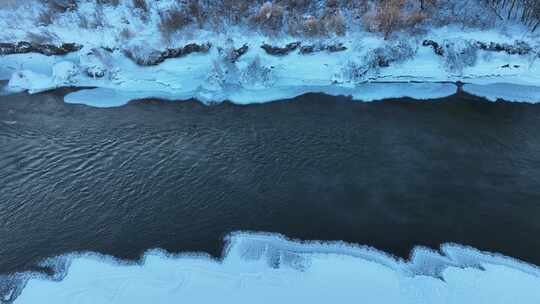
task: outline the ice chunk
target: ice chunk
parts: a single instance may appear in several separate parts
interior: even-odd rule
[[[19,92],[27,90],[31,93],[35,93],[43,91],[48,90],[55,87],[50,77],[46,75],[38,73],[28,70],[21,70],[13,73],[7,87],[8,91]]]
[[[491,84],[465,84],[463,88],[468,93],[485,98],[492,101],[495,101],[499,99],[503,99],[507,101],[538,103],[540,102],[540,87],[536,86],[523,85],[504,83],[495,83]]]
[[[134,90],[122,90],[105,88],[85,89],[66,95],[64,100],[68,103],[84,104],[96,107],[115,107],[127,104],[130,100],[153,97],[171,100],[183,100],[195,98],[204,103],[220,102],[227,100],[237,104],[245,104],[262,103],[293,98],[310,92],[321,93],[336,96],[340,95],[352,96],[354,100],[363,101],[373,101],[394,98],[408,97],[418,99],[433,99],[446,97],[456,93],[456,86],[451,83],[365,83],[353,87],[333,86],[290,86],[256,87],[226,86],[222,89],[214,90],[199,87],[198,89],[173,92]]]

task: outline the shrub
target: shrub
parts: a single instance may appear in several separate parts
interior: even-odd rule
[[[289,15],[289,18],[287,18],[287,31],[289,35],[296,36],[303,34],[304,29],[303,26],[303,21],[301,17],[297,15]]]
[[[445,64],[448,70],[454,72],[461,74],[466,67],[472,66],[476,63],[477,59],[477,48],[475,44],[469,41],[461,40],[456,41],[443,41],[444,52],[444,56]]]
[[[66,11],[77,10],[77,0],[46,0],[45,3],[45,10],[39,14],[38,19],[38,24],[46,26],[53,24],[58,14],[65,13]]]
[[[207,18],[206,13],[205,15],[204,9],[197,0],[191,0],[187,5],[187,10],[192,19],[196,20],[196,21],[200,28],[202,28]]]
[[[119,34],[120,39],[124,41],[128,41],[136,35],[130,30],[131,29],[125,28],[121,30]]]
[[[406,0],[382,0],[364,16],[364,24],[368,30],[383,33],[385,41],[389,38],[391,34],[400,28],[408,26],[410,22],[414,22],[418,19],[409,19],[409,15],[405,11]]]
[[[257,56],[252,60],[246,68],[242,71],[241,76],[241,81],[244,85],[258,87],[263,86],[261,87],[266,87],[272,84],[274,80],[273,73],[272,69],[262,65],[260,58]]]
[[[133,8],[134,6],[134,11],[135,15],[139,16],[140,19],[144,22],[148,21],[149,11],[150,9],[146,0],[132,0]]]
[[[405,21],[405,25],[409,27],[413,27],[421,23],[426,20],[428,16],[424,12],[420,11],[415,11],[417,12],[412,12],[411,14],[407,15],[406,19],[403,21]]]
[[[253,18],[253,20],[258,27],[264,31],[268,33],[274,34],[278,32],[282,29],[284,12],[283,7],[279,5],[269,2],[265,2],[258,11]]]
[[[53,24],[56,17],[56,13],[55,13],[51,10],[47,10],[42,12],[41,12],[38,17],[38,25],[48,26],[49,25]]]
[[[346,65],[342,68],[341,73],[342,74],[338,76],[339,80],[344,80],[349,82],[358,83],[359,83],[363,81],[365,76],[368,71],[364,65],[361,65],[351,60],[346,63]]]
[[[345,20],[340,11],[336,9],[336,11],[323,17],[323,21],[325,29],[327,33],[333,33],[339,36],[341,36],[345,35],[346,29],[346,25]]]
[[[212,15],[213,23],[217,24],[221,24],[224,19],[236,24],[240,23],[243,19],[248,17],[248,12],[250,8],[250,2],[242,0],[222,0],[217,3],[213,5],[210,14]]]
[[[176,32],[182,29],[188,25],[193,21],[186,11],[181,8],[176,8],[172,9],[167,12],[160,12],[160,18],[159,29],[163,37],[168,40]]]
[[[146,0],[132,0],[133,6],[134,8],[139,10],[144,13],[147,13],[149,10],[148,4],[147,4]]]
[[[226,83],[226,72],[222,65],[220,61],[214,60],[212,64],[212,68],[209,73],[207,77],[207,84],[211,86],[212,88],[217,89],[224,87]]]
[[[393,63],[400,63],[413,58],[416,53],[416,49],[414,48],[408,42],[401,40],[395,43],[385,45],[374,49],[367,53],[361,60],[360,64],[350,61],[347,64],[342,70],[342,77],[349,81],[356,82],[360,82],[366,79],[368,75],[375,75],[379,73],[380,68],[388,67]]]
[[[103,9],[103,7],[99,5],[98,4],[95,8],[94,12],[93,12],[89,14],[85,14],[78,12],[77,13],[78,18],[79,22],[79,27],[87,29],[93,29],[104,26],[105,19]]]
[[[380,68],[389,67],[393,63],[397,63],[405,61],[410,59],[414,57],[416,50],[408,43],[402,40],[395,43],[385,45],[377,48],[367,54],[364,58],[364,62],[368,69],[373,70],[377,70]]]
[[[303,33],[307,36],[311,37],[324,35],[326,32],[324,25],[324,23],[312,16],[310,16],[304,21],[303,26]]]
[[[377,29],[384,34],[385,40],[389,38],[390,34],[396,30],[403,21],[404,17],[403,9],[405,4],[405,0],[382,0],[379,4],[374,20],[376,24]]]
[[[339,12],[334,12],[336,13],[326,15],[321,18],[320,19],[314,16],[309,16],[306,18],[302,18],[298,16],[289,16],[287,21],[288,29],[288,33],[294,36],[303,35],[310,37],[316,37],[325,36],[329,34],[335,34],[341,36],[345,34],[346,30],[345,20]]]
[[[430,12],[430,20],[437,26],[443,26],[451,24],[459,24],[463,26],[475,28],[485,28],[494,26],[498,18],[496,13],[492,10],[486,8],[483,1],[454,0],[450,1],[446,0],[439,0],[437,3],[437,7],[433,7]]]
[[[540,1],[536,0],[515,0],[511,1],[503,0],[485,0],[488,6],[500,19],[517,20],[529,27],[532,32],[535,32],[540,26]]]
[[[222,88],[229,85],[239,85],[238,73],[238,69],[236,65],[230,61],[224,60],[221,58],[213,61],[213,65],[211,70],[207,78],[207,83],[210,87],[215,88]]]
[[[69,10],[76,10],[77,8],[77,0],[47,0],[46,2],[49,12],[50,10],[53,14],[56,13],[61,13],[65,12]]]

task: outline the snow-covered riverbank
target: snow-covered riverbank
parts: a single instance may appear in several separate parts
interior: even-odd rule
[[[204,102],[219,102],[225,100],[243,104],[264,102],[290,98],[309,92],[319,92],[335,95],[350,95],[356,100],[369,101],[397,97],[410,97],[420,99],[440,98],[454,94],[457,88],[452,82],[465,82],[464,90],[494,100],[498,98],[513,101],[540,102],[540,64],[530,55],[513,55],[502,52],[477,50],[475,63],[456,72],[449,69],[447,59],[434,53],[431,47],[421,46],[421,39],[406,46],[385,41],[376,37],[351,37],[339,42],[347,49],[337,52],[323,51],[304,55],[299,49],[282,56],[270,55],[260,47],[266,42],[261,36],[247,37],[239,43],[233,43],[230,37],[216,37],[210,50],[206,53],[197,53],[178,58],[172,58],[153,66],[139,65],[119,50],[109,51],[88,46],[79,51],[64,56],[47,56],[35,53],[6,55],[0,58],[0,76],[4,79],[10,79],[7,89],[11,91],[27,90],[34,93],[63,86],[95,87],[99,89],[84,90],[67,96],[66,101],[104,107],[120,106],[132,99],[151,97],[170,99],[183,99],[196,98]],[[387,66],[366,67],[362,65],[379,50],[394,50],[383,55],[391,58]],[[446,29],[445,33],[435,32],[428,37],[440,37],[441,41],[457,44],[467,41],[466,33],[458,33],[458,37],[444,37],[453,33]],[[248,51],[234,62],[228,61],[226,53],[245,45],[249,46]],[[513,43],[503,36],[491,35],[492,40],[502,43]],[[391,54],[402,52],[404,47],[413,55]],[[292,41],[281,41],[274,44],[282,46]],[[467,33],[473,36],[481,33]]]
[[[443,245],[441,254],[421,247],[416,248],[408,262],[371,248],[337,242],[329,243],[292,241],[278,235],[247,233],[235,233],[229,237],[223,260],[215,260],[205,255],[189,254],[173,255],[157,250],[147,252],[141,263],[119,262],[109,257],[91,253],[68,255],[47,260],[43,264],[59,271],[54,281],[39,275],[22,274],[19,279],[23,282],[29,279],[24,289],[13,289],[3,296],[7,302],[11,296],[18,295],[14,303],[41,303],[43,299],[56,303],[170,303],[171,299],[193,303],[209,303],[223,301],[230,303],[289,303],[294,302],[325,303],[336,300],[341,303],[356,303],[360,301],[371,303],[462,303],[466,302],[483,303],[537,303],[540,299],[540,293],[534,291],[540,280],[538,268],[506,257],[480,252],[474,249],[451,244]]]
[[[31,26],[31,21],[41,16],[39,6],[24,7],[10,11],[0,10],[0,20],[11,30],[0,35],[1,42],[15,44],[30,40],[33,46],[41,43],[45,53],[21,51],[16,55],[13,48],[4,47],[4,55],[0,57],[0,79],[9,80],[7,91],[27,91],[34,93],[63,86],[94,87],[98,89],[84,90],[67,96],[66,102],[79,103],[103,107],[120,106],[134,98],[155,97],[170,99],[186,99],[194,97],[204,102],[219,102],[225,100],[243,104],[291,98],[309,92],[319,92],[335,95],[350,95],[356,100],[368,101],[396,97],[408,97],[423,99],[445,97],[456,92],[455,82],[463,82],[465,91],[494,100],[499,98],[511,101],[540,102],[540,55],[538,47],[540,39],[516,24],[509,24],[493,29],[464,27],[458,24],[431,28],[414,34],[399,31],[386,40],[381,34],[358,30],[350,30],[342,36],[314,37],[294,37],[286,34],[269,35],[240,26],[230,26],[220,32],[204,28],[180,31],[167,41],[159,31],[160,13],[171,1],[154,2],[144,22],[129,6],[100,7],[100,12],[110,25],[91,27],[80,25],[82,16],[89,18],[96,14],[96,4],[81,1],[76,12],[68,12],[56,18],[54,23],[46,26]],[[51,48],[50,43],[61,45],[67,43],[71,52],[61,55],[50,55],[64,50]],[[21,18],[21,26],[13,26],[13,18]],[[129,30],[132,35],[128,35],[121,30]]]

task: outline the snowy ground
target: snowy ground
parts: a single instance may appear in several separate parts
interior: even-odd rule
[[[335,95],[349,95],[358,100],[366,101],[405,96],[421,99],[444,97],[456,92],[456,86],[439,83],[460,81],[471,84],[464,87],[466,91],[493,99],[501,98],[515,101],[540,102],[537,88],[540,84],[540,56],[537,51],[540,39],[530,35],[517,25],[495,30],[484,30],[450,26],[435,28],[425,33],[411,36],[401,32],[387,42],[379,34],[350,30],[346,36],[321,39],[302,39],[285,36],[269,37],[257,32],[234,26],[221,33],[203,29],[179,33],[170,41],[165,41],[156,28],[158,16],[150,13],[148,24],[143,24],[139,18],[128,13],[134,9],[104,7],[101,13],[109,25],[93,28],[71,25],[80,23],[81,14],[91,19],[95,11],[95,5],[83,4],[76,13],[64,15],[53,24],[46,26],[34,26],[40,10],[39,6],[22,6],[18,9],[0,10],[0,26],[11,29],[0,34],[0,42],[35,40],[78,43],[84,46],[83,50],[64,56],[47,56],[36,54],[24,54],[0,56],[0,80],[10,80],[7,90],[16,91],[27,90],[32,93],[62,86],[90,86],[100,89],[81,91],[68,96],[65,101],[103,107],[120,106],[132,98],[155,97],[178,99],[197,98],[204,102],[218,102],[227,99],[240,104],[263,102],[293,97],[308,92],[322,92]],[[182,58],[170,59],[156,66],[139,66],[123,54],[126,49],[142,54],[171,47],[181,47],[189,43],[208,43],[213,43],[208,54],[192,54]],[[320,43],[330,44],[341,43],[347,47],[347,51],[331,53],[324,51],[312,54],[302,54],[297,50],[285,56],[270,56],[259,47],[264,43],[280,46],[299,40],[305,45]],[[535,50],[527,55],[509,55],[503,52],[477,51],[472,61],[463,52],[467,43],[473,41],[514,44],[523,40]],[[400,49],[404,44],[407,51],[397,56],[390,66],[373,69],[360,77],[354,76],[351,67],[364,65],[379,47],[385,50]],[[457,63],[436,55],[431,47],[421,46],[424,38],[455,45]],[[247,43],[250,50],[234,64],[227,62],[217,49],[238,48]],[[128,40],[121,38],[122,28],[138,34]],[[171,1],[153,2],[156,10],[165,8]],[[104,77],[99,78],[88,76],[88,71],[104,73]],[[375,82],[392,82],[386,85],[372,84]],[[425,82],[421,86],[409,82]],[[13,25],[15,19],[21,23]]]
[[[128,264],[94,254],[73,255],[52,259],[44,264],[53,265],[66,265],[58,261],[68,261],[63,277],[59,282],[36,277],[30,280],[14,303],[42,303],[44,298],[51,303],[168,303],[172,301],[187,303],[213,303],[217,302],[238,303],[359,303],[491,303],[540,303],[540,269],[505,257],[479,252],[473,249],[454,245],[445,245],[442,249],[443,255],[426,249],[417,248],[408,262],[397,259],[371,248],[338,243],[295,242],[279,236],[248,233],[238,233],[231,235],[223,262],[198,255],[185,255],[173,256],[160,251],[149,251],[140,264]]]
[[[16,91],[25,90],[33,93],[61,86],[92,86],[100,89],[80,91],[67,96],[66,102],[106,107],[124,105],[129,99],[148,97],[159,97],[169,99],[186,99],[194,97],[204,102],[219,102],[227,99],[240,104],[263,102],[294,97],[309,92],[321,92],[333,95],[349,95],[358,100],[368,101],[396,97],[411,97],[419,99],[439,98],[451,95],[456,92],[456,86],[445,82],[463,81],[474,85],[464,87],[465,91],[493,99],[501,98],[515,101],[540,102],[537,86],[540,86],[540,63],[518,55],[496,54],[483,54],[476,65],[464,69],[461,74],[456,75],[447,71],[441,58],[435,55],[431,48],[419,46],[416,56],[410,60],[394,64],[360,81],[348,78],[347,68],[351,61],[359,60],[373,49],[366,47],[358,50],[356,45],[374,45],[385,42],[368,37],[347,40],[345,44],[349,49],[343,52],[302,55],[297,52],[281,57],[267,55],[259,46],[265,41],[260,37],[253,37],[249,40],[250,50],[233,66],[223,62],[215,46],[209,54],[193,54],[183,58],[169,59],[157,66],[138,66],[118,51],[108,55],[106,68],[108,75],[100,79],[87,76],[82,70],[88,67],[86,61],[91,61],[84,54],[90,51],[86,48],[77,53],[61,57],[48,57],[37,54],[11,55],[0,57],[0,78],[10,79],[8,90]],[[256,71],[250,74],[249,67],[255,60],[259,60],[262,72]],[[506,63],[520,68],[502,68]]]

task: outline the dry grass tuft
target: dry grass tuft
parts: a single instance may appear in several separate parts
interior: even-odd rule
[[[203,27],[207,20],[207,15],[204,9],[198,0],[192,0],[186,5],[188,13],[191,17],[193,19],[198,23],[199,29]]]
[[[40,24],[45,26],[53,24],[58,14],[64,13],[67,11],[77,10],[77,0],[46,0],[45,3],[45,10],[42,12],[40,14],[37,21],[39,26]]]
[[[323,36],[326,34],[326,30],[323,22],[315,17],[311,16],[310,16],[304,21],[303,26],[303,32],[306,36],[311,37],[319,36]]]
[[[51,10],[47,10],[45,11],[44,11],[39,14],[37,22],[38,22],[38,25],[47,26],[53,24],[55,19],[56,19],[56,13],[55,13]]]
[[[375,31],[383,33],[385,40],[389,38],[391,34],[404,24],[406,17],[404,10],[405,4],[405,0],[381,0],[377,5],[375,11],[369,12],[363,17],[364,24],[368,30]]]
[[[159,29],[162,35],[165,39],[169,40],[174,33],[184,28],[193,22],[193,20],[187,11],[179,7],[172,9],[167,12],[160,13],[160,18]]]
[[[282,6],[268,2],[267,2],[262,5],[258,11],[252,19],[256,26],[265,32],[272,34],[276,34],[282,30],[283,26],[284,14],[284,10]]]
[[[335,34],[339,36],[344,36],[347,28],[345,20],[343,16],[339,10],[334,10],[336,11],[331,12],[324,16],[322,21],[323,21],[326,32]]]

